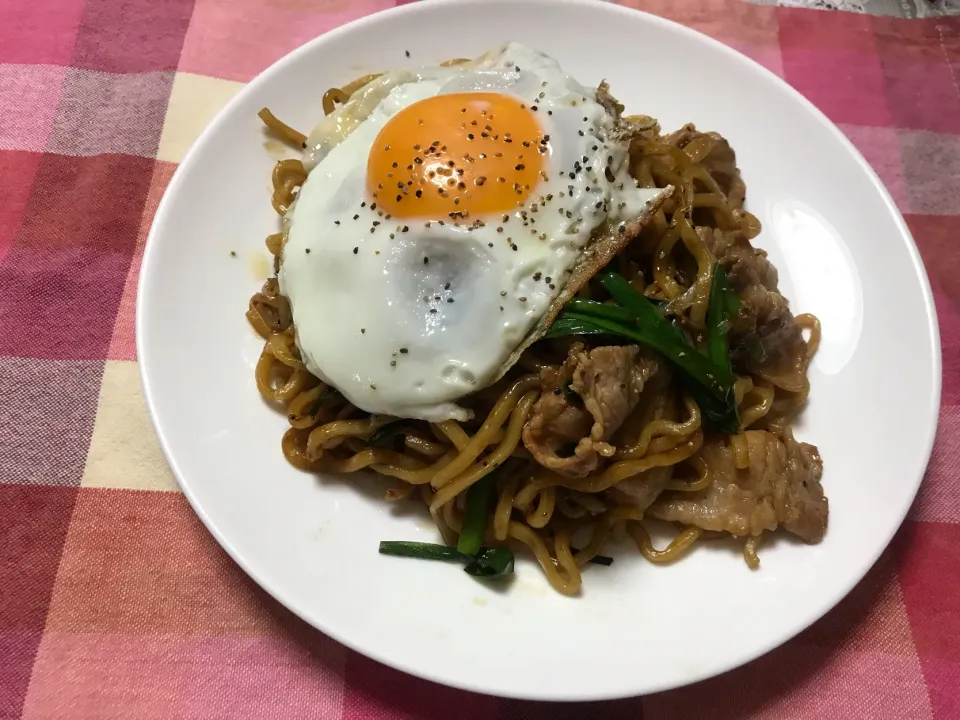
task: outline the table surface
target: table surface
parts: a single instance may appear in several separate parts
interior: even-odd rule
[[[865,579],[834,611],[787,645],[725,676],[672,692],[592,706],[535,704],[470,695],[403,675],[348,650],[293,617],[240,572],[201,525],[179,491],[161,455],[146,412],[136,368],[133,309],[144,242],[156,207],[177,163],[212,115],[254,75],[303,42],[354,18],[394,5],[393,0],[0,0],[0,717],[7,718],[545,718],[960,718],[960,120],[960,21],[958,0],[756,0],[632,0],[629,4],[689,25],[748,54],[804,93],[848,135],[883,179],[907,220],[930,273],[943,338],[944,382],[939,434],[920,496],[889,549]]]

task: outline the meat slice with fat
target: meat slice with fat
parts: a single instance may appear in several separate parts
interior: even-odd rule
[[[755,536],[780,526],[810,543],[819,542],[825,534],[828,515],[828,503],[820,483],[822,462],[815,446],[795,441],[789,432],[779,436],[767,431],[752,430],[745,432],[750,464],[744,469],[735,468],[733,449],[721,438],[711,438],[705,443],[698,456],[703,462],[711,482],[708,488],[695,492],[666,491],[649,507],[648,514],[654,518],[696,526],[708,531],[726,532],[739,536]]]

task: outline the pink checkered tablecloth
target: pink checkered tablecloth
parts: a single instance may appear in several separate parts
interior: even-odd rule
[[[255,74],[301,43],[356,17],[395,5],[392,0],[0,0],[0,717],[7,718],[583,718],[960,718],[960,125],[960,21],[953,0],[865,0],[843,4],[856,12],[779,7],[775,0],[633,0],[630,4],[701,30],[751,56],[811,98],[852,139],[883,179],[907,219],[931,275],[943,342],[944,386],[938,439],[920,496],[892,545],[869,575],[837,609],[787,645],[737,671],[689,688],[631,700],[589,706],[524,703],[465,694],[402,675],[344,648],[301,622],[267,596],[233,564],[197,520],[170,476],[149,423],[137,374],[134,340],[134,300],[145,235],[176,164],[211,116]]]

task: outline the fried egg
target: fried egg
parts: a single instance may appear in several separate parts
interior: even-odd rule
[[[663,190],[640,188],[629,174],[626,142],[619,139],[617,120],[598,102],[596,93],[567,76],[553,58],[511,42],[468,63],[386,73],[364,87],[317,126],[308,140],[307,178],[285,219],[285,241],[279,274],[280,290],[290,300],[298,348],[308,369],[364,411],[435,421],[470,417],[456,400],[494,381],[560,293],[598,228],[634,221],[662,197]]]

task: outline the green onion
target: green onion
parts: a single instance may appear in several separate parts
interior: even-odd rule
[[[462,561],[462,556],[455,548],[438,544],[401,541],[381,541],[379,545],[379,554],[431,560],[448,561]]]
[[[545,339],[555,338],[569,336],[608,334],[608,332],[589,323],[585,323],[581,322],[579,317],[564,311],[558,316],[544,336]]]
[[[312,416],[317,414],[321,408],[323,404],[340,396],[340,392],[331,388],[327,388],[320,393],[313,401],[309,411],[304,417],[308,415]]]
[[[629,310],[619,306],[581,298],[573,298],[563,307],[567,310],[581,314],[597,317],[628,324],[633,324],[636,319],[636,315]]]
[[[463,523],[457,546],[459,552],[468,555],[475,555],[479,551],[483,541],[488,515],[494,499],[494,487],[495,481],[494,474],[489,474],[475,483],[468,489]]]
[[[512,551],[504,547],[480,547],[475,555],[462,553],[454,547],[430,543],[399,541],[381,541],[379,545],[380,554],[437,561],[457,561],[465,564],[464,571],[475,577],[489,578],[500,577],[514,572],[514,557]]]
[[[684,386],[698,404],[706,417],[719,429],[726,432],[737,432],[739,424],[733,387],[735,378],[730,368],[729,352],[725,362],[720,363],[696,350],[689,342],[681,329],[662,316],[650,300],[637,291],[621,276],[615,273],[604,273],[599,282],[610,294],[617,305],[575,298],[568,302],[546,337],[605,334],[623,337],[658,351],[682,371]],[[732,291],[720,281],[721,318],[727,318],[734,301],[730,297]]]
[[[730,385],[719,395],[711,389],[701,384],[688,376],[680,378],[684,388],[697,404],[703,414],[713,425],[717,430],[727,433],[737,433],[739,429],[739,421],[733,384]]]
[[[600,279],[600,284],[610,293],[614,300],[631,314],[643,328],[650,330],[663,342],[667,342],[668,338],[679,345],[688,345],[687,338],[679,327],[665,318],[650,300],[630,285],[628,281],[620,275],[615,273],[605,273]]]
[[[383,447],[387,448],[391,447],[394,437],[404,424],[404,420],[395,420],[387,423],[373,432],[365,444],[366,447]]]
[[[605,566],[609,566],[613,564],[614,560],[612,557],[601,555],[596,555],[588,560],[589,563],[601,565]],[[582,550],[572,547],[571,548],[571,552],[575,555]]]
[[[739,298],[729,284],[723,265],[717,264],[714,269],[706,318],[707,346],[710,358],[716,364],[724,367],[730,372],[730,355],[728,337],[728,333],[731,322],[736,316],[740,306]]]
[[[682,344],[672,337],[672,331],[664,331],[660,326],[653,329],[643,328],[636,324],[630,325],[599,317],[594,317],[563,311],[563,315],[569,315],[577,320],[579,324],[592,326],[599,331],[622,336],[657,350],[676,365],[706,386],[722,394],[726,385],[732,385],[733,379],[729,372],[714,365],[710,360],[688,344]],[[669,325],[669,321],[661,318],[662,323]]]
[[[481,548],[473,559],[463,570],[474,577],[489,578],[512,574],[514,570],[514,555],[508,548],[500,547],[493,548],[489,547]]]

